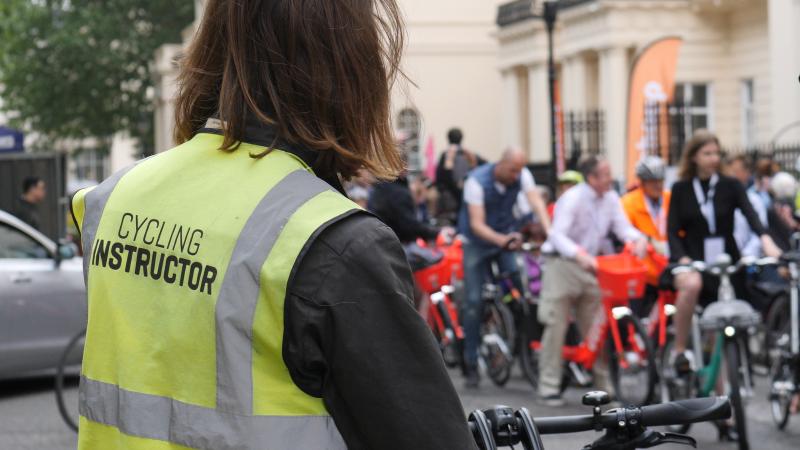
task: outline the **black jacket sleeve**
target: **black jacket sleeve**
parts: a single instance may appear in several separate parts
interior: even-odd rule
[[[402,242],[409,242],[421,238],[427,240],[434,239],[438,234],[438,229],[419,220],[416,215],[416,209],[413,198],[409,189],[398,182],[394,182],[376,186],[373,191],[369,204],[370,210],[374,213],[393,230]]]
[[[475,445],[466,425],[464,412],[431,333],[414,308],[411,273],[400,244],[392,231],[373,217],[359,214],[332,225],[313,242],[294,270],[285,307],[284,359],[296,384],[309,395],[321,397],[350,449],[476,449]]]
[[[668,215],[667,234],[671,261],[677,261],[687,255],[680,233],[683,227],[680,219],[682,203],[681,200],[685,194],[684,184],[679,182],[673,186]]]

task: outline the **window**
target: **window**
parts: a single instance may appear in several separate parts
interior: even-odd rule
[[[400,148],[407,159],[409,170],[413,172],[420,170],[421,164],[419,152],[420,142],[420,129],[421,125],[419,115],[414,109],[407,108],[400,111],[397,117],[397,124],[399,143]]]
[[[85,149],[73,156],[75,167],[75,175],[78,180],[93,180],[99,182],[105,179],[107,172],[106,168],[108,161],[108,156],[100,151],[93,149]]]
[[[0,222],[0,259],[45,259],[49,258],[49,254],[45,248],[35,240],[20,231]]]
[[[750,147],[754,145],[756,140],[756,116],[754,97],[754,79],[741,80],[741,114],[742,145],[746,147]]]
[[[693,134],[695,130],[713,128],[711,113],[710,96],[709,84],[687,83],[680,83],[676,85],[674,93],[674,104],[670,112],[673,116],[679,116],[678,122],[682,125],[684,134],[687,138]]]

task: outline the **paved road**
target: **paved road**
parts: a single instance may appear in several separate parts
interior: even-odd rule
[[[0,383],[0,450],[75,450],[77,437],[62,423],[55,404],[51,379]],[[462,399],[466,411],[498,404],[503,404],[516,407],[527,406],[534,415],[563,415],[588,413],[588,408],[580,406],[580,390],[570,389],[567,396],[568,404],[565,408],[548,409],[538,406],[534,400],[531,388],[517,373],[505,388],[496,388],[487,379],[482,382],[481,389],[470,391],[463,389],[463,382],[460,376],[454,373],[453,379]],[[751,447],[755,450],[798,449],[800,440],[800,417],[793,417],[786,432],[779,433],[774,428],[765,398],[765,379],[758,379],[759,385],[756,398],[748,405],[748,425],[751,432]],[[552,449],[578,449],[600,436],[592,432],[571,435],[546,436],[544,440],[545,446]],[[691,434],[699,441],[699,448],[713,450],[735,450],[735,445],[716,443],[716,431],[711,425],[696,425]],[[73,382],[67,392],[67,400],[74,406],[77,401],[77,390]],[[660,449],[681,449],[686,447],[664,447]]]

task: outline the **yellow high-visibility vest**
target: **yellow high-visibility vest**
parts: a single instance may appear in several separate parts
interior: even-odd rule
[[[282,356],[285,292],[302,249],[326,226],[361,209],[318,178],[297,156],[276,149],[260,160],[249,157],[265,148],[244,143],[234,152],[220,151],[222,136],[202,132],[183,145],[119,172],[94,188],[81,191],[73,198],[73,213],[81,231],[88,296],[88,325],[80,384],[79,450],[148,449],[346,449],[338,430],[319,399],[302,392],[292,381]]]

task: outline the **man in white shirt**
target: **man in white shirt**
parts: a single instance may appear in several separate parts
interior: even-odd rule
[[[477,387],[479,380],[477,369],[478,352],[483,305],[481,297],[482,286],[490,270],[491,262],[496,260],[502,272],[515,274],[514,281],[518,288],[522,288],[513,254],[507,250],[518,250],[522,238],[515,228],[519,224],[513,213],[519,192],[525,193],[532,210],[539,218],[546,231],[550,225],[545,205],[538,192],[532,175],[525,166],[527,161],[526,155],[520,150],[508,149],[498,163],[480,166],[471,172],[464,186],[464,199],[458,221],[458,231],[464,238],[464,270],[466,295],[462,318],[465,334],[465,371],[467,387]]]
[[[622,208],[619,196],[611,188],[613,182],[609,162],[601,157],[591,156],[580,162],[580,169],[586,181],[566,191],[556,204],[554,218],[549,237],[542,250],[548,255],[543,276],[543,289],[538,312],[539,321],[545,325],[539,362],[540,373],[539,392],[541,399],[547,406],[559,406],[564,404],[560,391],[563,364],[561,356],[568,325],[569,313],[572,308],[576,309],[578,326],[583,336],[587,335],[596,317],[602,313],[600,307],[600,292],[595,274],[597,267],[596,257],[600,252],[603,242],[612,231],[621,241],[636,242],[636,253],[644,255],[647,243],[643,235],[631,225]]]

